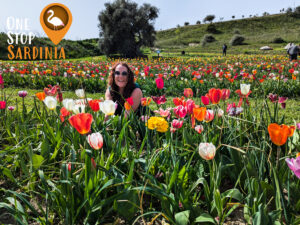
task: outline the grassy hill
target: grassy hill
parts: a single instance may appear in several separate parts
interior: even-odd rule
[[[166,30],[157,32],[157,39],[155,46],[169,52],[178,52],[184,50],[188,52],[220,52],[223,44],[225,43],[229,46],[228,53],[255,53],[260,52],[259,48],[265,45],[273,47],[275,53],[283,52],[282,47],[289,43],[289,42],[300,43],[300,18],[299,16],[284,14],[276,14],[267,16],[219,22],[211,23],[215,26],[216,32],[208,32],[207,29],[211,24],[190,25]],[[239,33],[245,37],[244,45],[234,46],[229,45],[231,39],[235,33]],[[216,40],[215,42],[209,43],[204,46],[201,46],[201,42],[205,34],[212,34]],[[275,38],[282,38],[285,43],[273,43]],[[196,43],[200,45],[193,47],[189,47],[189,43]]]

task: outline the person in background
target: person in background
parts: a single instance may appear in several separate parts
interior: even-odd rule
[[[297,60],[297,55],[300,54],[300,49],[299,45],[292,45],[287,51],[287,53],[290,57],[291,62],[293,60]]]
[[[139,116],[141,116],[143,108],[141,105],[141,99],[143,96],[142,91],[139,86],[139,85],[134,82],[134,75],[132,71],[129,67],[127,63],[122,62],[118,62],[113,66],[110,74],[108,78],[108,87],[105,94],[105,100],[111,100],[117,103],[117,107],[114,115],[121,115],[124,107],[125,99],[132,97],[133,99],[133,104],[131,107],[134,112]]]
[[[227,46],[226,44],[223,44],[222,48],[223,52],[223,56],[226,56]]]

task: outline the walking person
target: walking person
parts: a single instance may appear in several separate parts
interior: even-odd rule
[[[226,56],[227,46],[225,43],[222,47],[223,52],[223,56]]]
[[[287,53],[290,57],[291,62],[293,60],[297,60],[297,55],[300,54],[300,49],[299,45],[295,45],[291,46],[287,51]]]

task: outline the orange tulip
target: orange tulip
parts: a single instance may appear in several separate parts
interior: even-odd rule
[[[93,119],[92,115],[88,113],[79,113],[69,118],[69,121],[71,125],[72,126],[81,134],[86,134],[90,131],[91,127],[91,122],[92,124]]]
[[[281,124],[283,125],[279,125],[275,123],[273,123],[268,126],[268,130],[271,140],[275,145],[280,146],[286,143],[288,137],[291,133],[290,129],[287,125]]]
[[[289,126],[289,132],[288,137],[294,136],[293,135],[296,128],[295,126]]]
[[[199,108],[193,108],[193,114],[195,118],[199,121],[203,121],[205,117],[206,113],[206,107],[201,107]]]
[[[35,94],[37,98],[41,101],[43,101],[44,100],[46,96],[44,92],[39,92]]]
[[[141,99],[141,105],[144,106],[148,106],[150,104],[151,100],[151,98],[149,98],[145,97]]]

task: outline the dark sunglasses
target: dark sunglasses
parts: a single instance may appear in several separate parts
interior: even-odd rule
[[[121,71],[115,71],[115,75],[120,76],[118,75],[127,76],[128,74],[128,72],[124,71],[121,73],[119,72]]]

